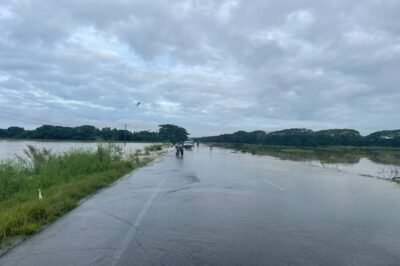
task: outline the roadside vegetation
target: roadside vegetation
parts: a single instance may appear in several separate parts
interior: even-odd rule
[[[99,144],[95,151],[79,150],[74,150],[60,154],[54,154],[45,149],[40,150],[32,146],[28,146],[24,157],[19,157],[14,160],[0,162],[0,246],[7,244],[12,237],[27,235],[37,232],[45,225],[53,221],[78,205],[80,200],[100,189],[109,185],[124,175],[147,163],[149,159],[143,156],[162,149],[162,145],[154,145],[146,147],[144,152],[140,151],[133,154],[123,156],[121,148],[114,144]]]

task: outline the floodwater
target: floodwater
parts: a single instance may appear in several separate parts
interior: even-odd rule
[[[365,177],[370,177],[390,180],[394,177],[400,177],[400,157],[398,160],[398,165],[383,162],[382,158],[372,152],[372,154],[358,154],[350,152],[313,152],[309,153],[305,152],[277,152],[271,151],[266,155],[262,155],[271,158],[269,159],[287,160],[300,163],[332,170],[361,175]],[[236,150],[235,150],[231,152],[241,152]]]
[[[0,140],[0,161],[2,160],[11,159],[15,158],[15,155],[24,156],[24,151],[29,144],[41,149],[44,148],[49,149],[53,152],[57,153],[66,152],[75,149],[95,150],[99,142],[90,142],[68,141],[37,141],[15,140]],[[135,143],[129,142],[124,145],[124,143],[119,142],[116,144],[120,145],[124,153],[129,153],[134,152],[139,149],[145,149],[143,148],[150,145],[153,143]]]
[[[41,232],[13,249],[0,259],[0,265],[223,265],[398,265],[400,260],[400,185],[395,183],[304,163],[264,156],[256,156],[244,153],[234,153],[230,150],[201,146],[185,153],[184,158],[177,158],[172,150],[158,161],[128,175],[111,187],[100,192]]]

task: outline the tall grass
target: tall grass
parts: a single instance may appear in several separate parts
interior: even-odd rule
[[[0,162],[0,240],[3,245],[13,236],[31,234],[37,231],[44,225],[54,220],[77,205],[79,200],[99,189],[108,185],[120,177],[143,164],[136,156],[123,157],[120,147],[113,145],[98,145],[96,151],[74,150],[60,154],[54,154],[45,149],[40,150],[32,146],[28,146],[24,157],[19,157],[15,160]],[[38,193],[39,188],[44,198],[39,199]]]

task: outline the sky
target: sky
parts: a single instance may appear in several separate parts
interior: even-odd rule
[[[185,127],[193,137],[233,132],[239,130],[259,130],[270,131],[288,128],[309,128],[315,130],[334,128],[354,128],[364,134],[379,130],[400,128],[400,0],[339,0],[331,1],[309,0],[172,0],[0,0],[0,127],[19,126],[34,128],[43,124],[70,126],[89,124],[99,127],[112,127],[123,128],[126,123],[129,130],[156,130],[159,124],[170,123]]]

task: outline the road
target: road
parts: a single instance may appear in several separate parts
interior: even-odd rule
[[[0,259],[0,265],[193,265],[399,265],[400,258],[400,186],[393,183],[295,162],[278,160],[270,157],[238,153],[216,148],[212,150],[204,146],[185,153],[184,159],[176,158],[171,151],[160,160],[125,177],[114,185],[89,198],[78,207],[38,234],[17,246]]]

